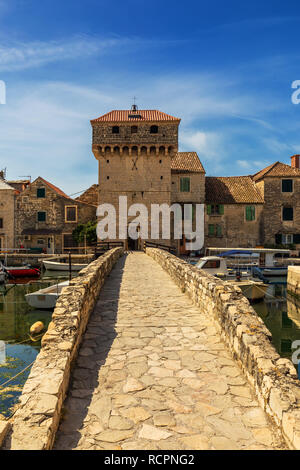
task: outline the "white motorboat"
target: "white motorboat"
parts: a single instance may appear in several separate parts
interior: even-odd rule
[[[53,261],[49,261],[43,260],[43,262],[45,269],[49,270],[62,271],[69,271],[69,263],[64,263]],[[71,266],[71,271],[79,271],[89,265],[87,264],[80,264],[72,263]]]
[[[51,285],[51,286],[37,291],[32,293],[26,294],[25,297],[29,305],[37,309],[53,309],[60,294],[63,288],[69,286],[69,281],[65,281],[58,284]]]
[[[226,280],[229,279],[236,279],[238,275],[238,277],[242,279],[249,279],[251,275],[248,271],[238,271],[238,273],[232,269],[228,269],[226,259],[215,256],[207,256],[205,257],[201,258],[195,266],[200,269],[202,269],[212,275]]]
[[[262,299],[265,295],[268,288],[268,285],[259,280],[251,279],[251,274],[246,271],[237,271],[228,269],[226,259],[214,256],[208,256],[199,260],[199,262],[195,265],[200,269],[202,269],[216,277],[223,279],[227,284],[234,285],[240,288],[244,296],[251,301],[256,301]]]

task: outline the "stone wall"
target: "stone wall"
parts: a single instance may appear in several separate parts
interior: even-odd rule
[[[290,178],[284,178],[266,177],[264,183],[264,211],[263,215],[264,219],[264,243],[275,244],[275,235],[279,233],[282,234],[300,234],[300,178],[293,177],[293,193],[285,193],[281,191],[282,179],[292,179]],[[284,221],[282,217],[282,211],[283,207],[293,207],[293,221]],[[297,242],[298,249],[300,246]]]
[[[263,229],[262,225],[263,221],[263,204],[224,204],[224,214],[218,215],[207,214],[207,209],[205,212],[205,247],[254,247],[263,243]],[[255,220],[251,221],[246,221],[246,207],[251,205],[255,207]],[[209,225],[221,225],[221,236],[215,236],[209,235]]]
[[[77,354],[88,321],[106,277],[119,257],[123,254],[123,248],[115,248],[97,259],[80,272],[70,283],[69,287],[64,288],[57,302],[48,330],[42,338],[42,347],[31,370],[30,374],[25,384],[20,400],[20,405],[13,419],[12,430],[7,437],[5,447],[12,450],[44,450],[51,449],[54,442],[62,411],[62,407],[68,388],[71,369]]]
[[[16,246],[22,244],[27,248],[33,248],[38,247],[44,249],[48,252],[62,253],[64,240],[64,235],[71,235],[74,229],[81,223],[85,223],[96,219],[96,207],[70,198],[62,193],[58,188],[54,189],[46,183],[43,179],[39,177],[16,198],[15,234]],[[77,207],[76,212],[77,216],[75,221],[69,222],[66,219],[66,207]],[[38,212],[46,212],[46,219],[44,222],[38,221]],[[45,189],[45,197],[41,198],[37,198],[37,189]],[[49,251],[48,238],[51,238],[51,244],[53,244]],[[24,239],[27,235],[27,240]]]
[[[291,449],[300,449],[300,389],[296,371],[291,361],[280,357],[271,342],[271,334],[241,292],[239,288],[226,285],[223,281],[218,279],[162,250],[147,248],[146,253],[153,258],[167,271],[178,286],[190,296],[195,304],[199,306],[200,311],[205,311],[215,317],[216,325],[220,332],[222,339],[226,342],[234,357],[242,368],[249,381],[254,388],[260,404],[281,430],[286,441]]]
[[[288,266],[287,288],[288,291],[291,295],[295,296],[300,299],[300,266]]]

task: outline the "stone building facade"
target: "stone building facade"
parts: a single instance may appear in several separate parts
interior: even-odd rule
[[[15,218],[15,206],[16,190],[1,178],[0,179],[0,251],[2,250],[14,248],[14,240]]]
[[[61,253],[77,246],[72,237],[72,233],[79,223],[85,223],[96,218],[96,207],[92,205],[72,199],[61,190],[41,177],[38,177],[35,181],[28,186],[23,192],[16,197],[15,238],[17,245],[32,249],[39,249],[48,253]]]
[[[291,166],[285,164],[280,162],[276,162],[257,173],[252,177],[264,200],[263,221],[263,236],[264,244],[273,245],[295,245],[298,250],[300,247],[300,180],[299,155],[296,155],[291,158]]]
[[[158,239],[151,240],[151,204],[167,204],[171,206],[173,202],[204,202],[204,170],[195,152],[182,153],[178,151],[178,135],[179,119],[157,110],[138,110],[134,105],[131,110],[120,110],[112,111],[98,118],[91,121],[93,132],[92,150],[99,164],[98,182],[99,192],[98,200],[99,204],[110,203],[116,208],[117,233],[114,239],[124,241],[127,249],[141,249],[144,240],[176,246],[179,251],[179,241],[163,239],[160,230]],[[132,223],[136,216],[128,216],[127,225],[123,234],[120,234],[119,211],[119,196],[127,196],[127,207],[136,204],[143,204],[147,209],[149,215],[148,222],[148,234],[144,239],[133,240],[128,235],[128,224]],[[180,178],[185,179],[185,186],[180,188]]]
[[[263,198],[256,186],[251,177],[247,176],[239,177],[206,177],[205,183],[206,189],[205,242],[205,247],[254,247],[263,244],[263,215],[264,203]]]

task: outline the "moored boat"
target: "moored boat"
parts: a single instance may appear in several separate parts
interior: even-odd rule
[[[27,277],[25,278],[39,277],[40,275],[40,271],[39,269],[28,266],[19,266],[14,267],[14,266],[9,267],[5,266],[2,266],[3,271],[7,273],[10,277],[14,279],[14,278]]]
[[[43,262],[45,269],[49,270],[62,271],[69,271],[70,269],[69,265],[68,263],[64,263],[53,261],[48,261],[44,260]],[[89,265],[87,264],[80,264],[72,263],[71,266],[71,271],[79,271]]]
[[[69,281],[64,281],[64,282],[57,284],[52,285],[48,287],[29,294],[25,294],[25,298],[29,305],[35,308],[40,309],[53,309],[60,294],[63,288],[69,286]]]

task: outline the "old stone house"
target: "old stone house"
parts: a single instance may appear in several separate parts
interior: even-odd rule
[[[17,191],[2,178],[0,176],[0,250],[11,249],[15,247],[14,242],[15,218],[15,200]]]
[[[85,223],[96,218],[96,207],[90,204],[74,200],[69,197],[60,189],[43,178],[39,177],[17,196],[16,203],[15,230],[15,237],[17,245],[33,249],[40,249],[45,252],[52,253],[60,253],[76,246],[72,236],[72,233],[79,223]]]
[[[180,240],[164,239],[160,230],[158,238],[151,240],[151,204],[167,204],[171,206],[173,202],[182,203],[204,203],[204,170],[195,152],[178,152],[178,128],[181,120],[157,110],[139,110],[134,105],[131,110],[115,110],[91,121],[93,131],[92,150],[99,164],[98,185],[99,192],[98,199],[99,204],[109,203],[115,207],[117,227],[115,240],[122,240],[129,249],[138,249],[142,247],[143,239],[133,240],[128,235],[128,224],[132,222],[135,217],[128,217],[124,233],[120,233],[119,212],[119,196],[127,196],[127,208],[133,204],[143,204],[147,209],[149,215],[148,222],[148,235],[144,240],[153,241],[175,246],[178,250],[184,251],[184,240],[180,246]]]
[[[261,194],[250,176],[241,176],[237,177],[205,177],[206,196],[205,233],[205,247],[254,247],[263,243],[262,222],[262,218],[264,202]]]
[[[263,221],[263,238],[264,244],[273,245],[295,245],[297,249],[300,248],[300,182],[299,155],[295,155],[291,157],[291,166],[280,162],[276,162],[257,173],[253,177],[256,186],[260,192],[264,200]]]

